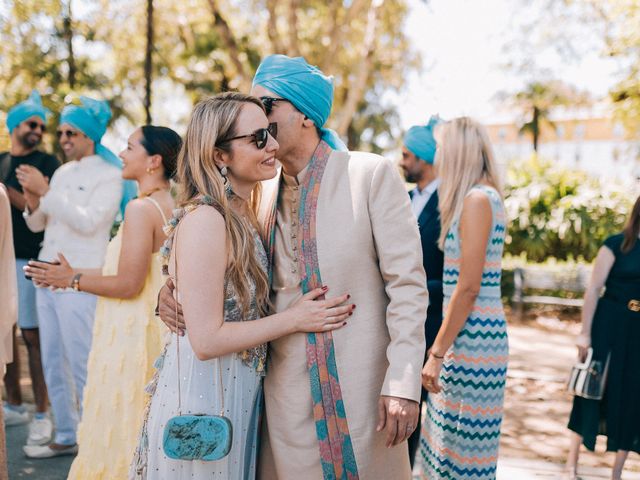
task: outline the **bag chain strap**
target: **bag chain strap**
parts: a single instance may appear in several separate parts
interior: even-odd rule
[[[181,401],[181,385],[180,362],[180,353],[179,340],[181,335],[178,332],[178,301],[179,297],[178,292],[178,272],[177,249],[177,240],[178,226],[175,227],[173,245],[174,263],[174,267],[175,315],[176,341],[178,379],[178,416],[182,416]],[[223,386],[222,363],[221,358],[217,358],[219,369],[219,381],[221,405],[221,409],[220,416],[224,416],[225,407],[224,406],[224,393]]]

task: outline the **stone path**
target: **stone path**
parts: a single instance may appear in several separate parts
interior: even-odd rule
[[[568,432],[566,427],[571,407],[571,396],[565,392],[565,382],[570,368],[576,357],[576,349],[573,342],[579,327],[576,323],[560,321],[553,317],[538,317],[535,321],[509,325],[510,357],[505,404],[505,416],[502,430],[498,480],[559,479],[568,449]],[[585,480],[609,478],[614,453],[605,453],[604,439],[600,437],[595,452],[581,451],[579,475]],[[640,456],[630,452],[623,476],[625,480],[640,479]]]

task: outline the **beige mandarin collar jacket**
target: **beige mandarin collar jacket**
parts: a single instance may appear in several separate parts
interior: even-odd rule
[[[330,156],[322,179],[315,218],[317,250],[322,282],[330,288],[329,296],[348,292],[357,307],[347,326],[333,333],[338,374],[360,479],[409,479],[410,471],[406,443],[388,450],[384,444],[384,433],[375,433],[378,416],[377,403],[380,395],[396,396],[417,401],[420,397],[420,375],[425,349],[424,329],[428,300],[419,233],[404,183],[394,165],[380,156],[366,153],[334,151]],[[266,423],[261,459],[261,478],[284,480],[306,478],[322,479],[306,359],[306,335],[295,334],[271,342],[265,385]],[[263,221],[271,210],[281,180],[279,176],[264,184],[260,216]],[[276,236],[274,259],[296,259],[296,253]],[[274,305],[282,311],[302,294],[288,291],[283,297],[275,290]],[[278,218],[294,207],[292,198],[283,195],[284,204],[279,205]],[[292,225],[277,225],[281,236],[296,231]]]

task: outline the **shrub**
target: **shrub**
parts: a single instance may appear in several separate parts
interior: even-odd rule
[[[535,155],[525,162],[512,162],[507,172],[505,203],[509,224],[504,252],[516,256],[524,256],[528,261],[541,262],[551,257],[561,260],[577,260],[592,261],[603,242],[609,236],[622,230],[633,201],[629,186],[589,176],[585,172],[568,169],[540,159]]]

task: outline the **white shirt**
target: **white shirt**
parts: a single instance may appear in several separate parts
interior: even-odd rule
[[[60,251],[74,268],[101,268],[110,236],[110,231],[120,205],[122,193],[122,182],[120,169],[107,163],[99,155],[92,155],[77,161],[71,161],[58,168],[51,179],[49,191],[40,200],[39,208],[31,213],[25,210],[25,219],[28,226],[34,232],[45,230],[43,245],[38,258],[49,261],[56,260]]]
[[[412,190],[412,194],[411,203],[412,210],[416,218],[418,218],[428,202],[432,195],[437,189],[439,185],[439,179],[436,179],[431,182],[421,191],[419,190],[417,186]]]

